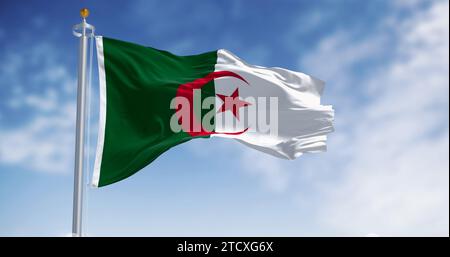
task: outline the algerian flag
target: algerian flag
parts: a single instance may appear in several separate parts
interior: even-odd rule
[[[305,152],[317,152],[326,150],[326,135],[333,131],[334,112],[331,106],[324,106],[319,103],[324,86],[323,82],[305,74],[280,68],[267,68],[248,64],[226,50],[219,50],[191,56],[178,56],[161,50],[103,37],[96,37],[99,69],[100,89],[100,116],[97,148],[93,179],[93,186],[104,186],[124,179],[143,168],[172,147],[195,138],[205,138],[213,136],[233,138],[250,147],[280,158],[293,159]]]

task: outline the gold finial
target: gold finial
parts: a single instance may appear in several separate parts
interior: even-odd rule
[[[83,18],[87,18],[89,15],[89,10],[86,8],[84,8],[80,10],[80,16]]]

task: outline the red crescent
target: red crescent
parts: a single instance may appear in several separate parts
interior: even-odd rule
[[[204,78],[199,78],[191,82],[186,83],[179,86],[176,94],[177,98],[182,97],[186,98],[189,102],[191,107],[190,115],[191,121],[191,128],[181,122],[181,115],[178,111],[181,103],[176,99],[176,114],[181,125],[184,131],[193,137],[198,136],[205,136],[215,134],[240,135],[249,129],[247,127],[244,131],[235,132],[227,132],[229,133],[219,132],[207,131],[203,128],[201,122],[201,118],[199,123],[201,130],[196,132],[192,131],[195,124],[193,123],[198,122],[193,111],[193,90],[202,88],[205,85],[211,81],[217,78],[226,77],[234,77],[243,81],[247,84],[249,83],[239,75],[233,72],[229,71],[219,71],[215,72],[208,73]]]

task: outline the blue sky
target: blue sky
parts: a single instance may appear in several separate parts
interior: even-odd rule
[[[329,136],[328,153],[304,155],[294,161],[280,160],[255,151],[231,140],[215,138],[194,140],[170,150],[140,172],[126,180],[101,189],[88,189],[84,232],[94,236],[286,236],[445,235],[449,235],[449,60],[449,1],[394,0],[388,1],[167,1],[2,1],[0,5],[0,172],[0,236],[62,236],[70,234],[71,226],[77,51],[78,42],[71,32],[71,27],[80,21],[78,10],[87,6],[91,12],[88,22],[95,26],[97,34],[167,50],[180,55],[192,54],[223,48],[230,50],[250,63],[265,66],[278,66],[310,74],[327,81],[322,103],[332,105],[336,111],[335,132]],[[94,65],[92,100],[91,148],[95,148],[98,86],[96,70]]]

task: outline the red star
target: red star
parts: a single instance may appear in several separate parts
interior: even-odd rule
[[[239,95],[238,88],[236,88],[236,89],[232,94],[231,96],[227,96],[219,94],[216,95],[223,101],[223,105],[221,107],[217,112],[217,113],[227,111],[225,110],[230,110],[232,111],[234,116],[239,120],[239,108],[241,108],[252,104],[247,102],[239,99]]]

